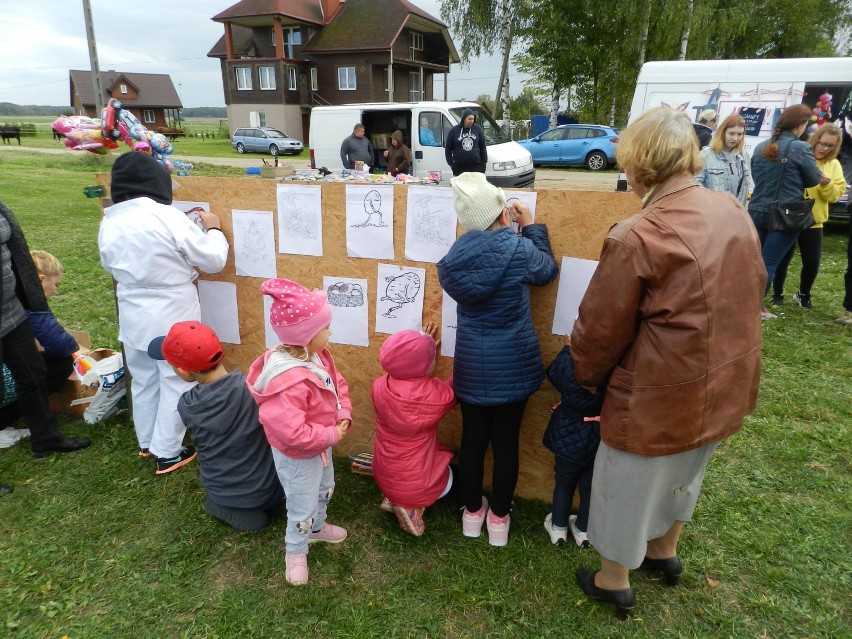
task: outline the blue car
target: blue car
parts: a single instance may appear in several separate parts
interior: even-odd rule
[[[271,127],[249,127],[238,129],[233,133],[231,143],[233,148],[241,154],[248,152],[268,153],[273,156],[290,154],[296,155],[302,152],[303,144],[300,140],[288,137],[285,133]]]
[[[518,141],[518,143],[530,152],[534,166],[547,165],[585,166],[590,170],[596,171],[605,169],[616,163],[616,145],[619,139],[618,132],[611,127],[600,125],[568,124],[551,129],[533,138]]]

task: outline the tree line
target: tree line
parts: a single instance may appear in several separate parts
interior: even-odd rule
[[[582,121],[622,126],[626,123],[638,73],[643,63],[652,60],[810,57],[852,55],[852,3],[847,0],[471,0],[467,2],[441,0],[441,16],[456,36],[463,61],[485,54],[501,53],[505,69],[512,46],[523,51],[513,58],[520,69],[532,77],[531,90],[539,100],[545,100],[553,121],[567,100],[567,111]],[[508,74],[501,74],[497,92],[500,112],[506,111],[515,119],[509,96]],[[516,117],[527,117],[531,107],[520,99],[525,111]]]

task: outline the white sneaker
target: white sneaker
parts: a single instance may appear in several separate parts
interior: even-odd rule
[[[480,536],[482,527],[485,521],[488,510],[488,501],[483,495],[481,509],[472,513],[463,507],[462,522],[463,534],[465,537],[476,538]]]
[[[761,321],[769,321],[777,319],[779,315],[769,312],[767,309],[763,308],[761,310]]]
[[[577,516],[572,514],[569,518],[569,526],[575,541],[578,546],[582,548],[589,548],[591,545],[587,537],[587,533],[579,530],[576,525]]]
[[[544,529],[548,532],[552,544],[559,546],[565,545],[567,538],[567,528],[561,528],[555,527],[552,523],[552,513],[549,513],[544,520]]]
[[[19,441],[30,436],[30,431],[27,429],[17,429],[13,427],[8,427],[0,431],[0,449],[5,448],[9,448]]]

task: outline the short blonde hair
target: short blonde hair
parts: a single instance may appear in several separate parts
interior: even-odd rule
[[[674,175],[686,172],[692,175],[698,173],[702,165],[697,138],[690,119],[684,112],[665,107],[658,107],[650,110],[641,116],[620,133],[617,149],[617,160],[623,169],[629,170],[634,180],[648,187],[658,184]]]
[[[698,119],[698,123],[707,125],[717,121],[718,117],[717,111],[712,109],[706,109],[701,112]]]
[[[57,258],[51,254],[45,251],[33,250],[31,254],[34,264],[39,274],[50,277],[56,277],[64,274],[64,268]]]
[[[815,148],[820,139],[826,135],[832,136],[837,138],[837,144],[833,150],[823,158],[823,162],[831,161],[837,158],[839,154],[842,141],[842,134],[840,128],[836,125],[832,123],[824,123],[815,130],[811,135],[808,142],[812,148]]]

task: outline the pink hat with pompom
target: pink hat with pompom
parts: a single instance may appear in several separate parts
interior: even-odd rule
[[[407,329],[392,335],[386,339],[380,351],[380,366],[392,376],[399,379],[411,379],[425,376],[429,374],[435,361],[436,347],[436,341],[427,333],[412,329]]]
[[[270,323],[274,331],[283,344],[306,347],[318,333],[330,325],[332,316],[325,294],[319,290],[311,291],[294,281],[280,278],[272,278],[261,284],[261,292],[272,297],[270,316]]]

